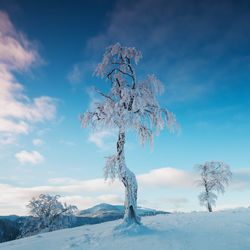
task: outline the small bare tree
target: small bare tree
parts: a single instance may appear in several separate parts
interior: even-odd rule
[[[196,168],[198,171],[200,175],[200,180],[197,182],[199,186],[203,187],[204,191],[200,193],[199,198],[200,203],[202,206],[206,206],[209,212],[212,212],[212,205],[216,204],[217,195],[213,192],[220,193],[224,193],[225,191],[225,185],[228,185],[230,180],[231,180],[232,174],[228,165],[222,162],[219,162],[213,161],[211,162],[206,162],[205,164],[197,165]]]
[[[166,126],[170,129],[174,128],[176,124],[175,116],[167,110],[160,107],[157,101],[157,95],[163,93],[164,89],[162,83],[153,75],[149,75],[146,79],[138,81],[135,71],[135,66],[142,57],[141,53],[132,47],[123,47],[118,43],[107,48],[103,56],[103,61],[96,67],[95,75],[106,79],[110,84],[110,89],[108,93],[95,89],[101,95],[102,101],[94,103],[89,111],[82,115],[81,120],[83,127],[90,125],[93,129],[104,128],[118,128],[118,138],[115,154],[107,158],[105,169],[104,168],[105,179],[109,178],[113,179],[117,177],[121,180],[125,188],[125,209],[124,222],[129,224],[134,223],[140,224],[140,219],[137,213],[137,183],[135,175],[126,167],[124,150],[126,130],[136,130],[142,144],[149,140],[153,145],[154,135],[158,135],[161,130]]]

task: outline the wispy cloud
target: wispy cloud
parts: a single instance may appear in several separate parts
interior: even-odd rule
[[[39,152],[35,151],[28,152],[28,151],[23,150],[15,154],[16,159],[22,164],[29,164],[36,165],[41,163],[45,160],[43,156]]]
[[[70,70],[67,76],[68,81],[70,82],[73,87],[75,87],[86,78],[92,75],[94,69],[96,65],[94,60],[93,59],[89,59],[89,60],[82,62],[75,63]]]
[[[78,83],[81,81],[82,77],[83,71],[80,66],[79,64],[75,64],[72,68],[73,69],[69,72],[68,76],[68,80],[73,84]]]
[[[115,140],[114,134],[115,136],[114,130],[98,130],[100,131],[95,131],[91,132],[88,138],[88,140],[96,145],[99,149],[104,150],[108,150],[112,148],[114,144],[114,138]]]
[[[10,20],[9,16],[4,12],[0,10],[0,106],[5,108],[0,108],[0,137],[13,137],[13,135],[22,134],[28,134],[33,124],[35,123],[53,119],[56,113],[56,102],[53,98],[46,96],[37,97],[31,100],[25,93],[23,85],[16,80],[15,76],[15,72],[27,72],[32,66],[40,63],[41,59],[37,51],[32,43],[27,38],[24,34],[16,29]],[[10,140],[5,139],[5,142]]]
[[[38,138],[36,138],[32,140],[33,145],[36,146],[42,146],[44,143],[44,141]]]
[[[1,34],[0,39],[1,41],[0,46],[1,64],[4,64],[8,69],[19,70],[27,70],[31,63],[35,63],[40,60],[40,58],[37,52],[33,46],[23,33],[16,30],[16,29],[5,12],[1,11],[0,14],[0,18],[1,22],[0,26]]]

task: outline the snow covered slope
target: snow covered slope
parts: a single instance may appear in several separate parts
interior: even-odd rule
[[[0,244],[0,249],[5,250],[63,250],[70,249],[79,250],[77,249],[96,250],[135,250],[209,250],[250,250],[250,209],[244,209],[242,210],[237,210],[209,213],[202,212],[196,213],[160,215],[149,217],[143,217],[142,220],[144,226],[140,228],[134,227],[129,231],[125,231],[121,229],[116,229],[121,220],[94,225],[89,225],[42,234],[31,237]]]

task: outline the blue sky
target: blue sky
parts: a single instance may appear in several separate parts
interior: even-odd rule
[[[133,134],[129,133],[126,148],[127,165],[138,175],[139,185],[139,205],[168,210],[192,211],[200,209],[197,197],[199,190],[193,186],[193,181],[196,177],[193,171],[194,164],[212,160],[224,161],[230,165],[235,177],[226,194],[218,199],[218,209],[249,205],[250,181],[249,156],[250,140],[248,135],[250,127],[250,60],[250,31],[248,27],[250,16],[250,7],[247,1],[167,1],[96,1],[61,1],[59,6],[56,1],[10,1],[0,0],[0,22],[1,36],[0,57],[1,97],[0,126],[0,161],[1,171],[0,184],[3,190],[0,196],[0,213],[26,213],[25,205],[31,197],[41,192],[60,193],[65,201],[77,204],[79,208],[84,208],[100,202],[123,203],[123,190],[119,182],[110,186],[102,181],[104,158],[114,151],[116,136],[115,131],[104,131],[94,132],[89,129],[81,129],[79,115],[87,109],[91,100],[91,85],[106,89],[103,79],[93,78],[92,73],[96,65],[101,59],[106,46],[118,42],[126,46],[133,46],[142,51],[143,58],[137,69],[138,78],[142,78],[149,73],[153,73],[164,83],[166,90],[160,101],[161,105],[174,112],[181,127],[180,134],[171,134],[165,131],[156,139],[153,151],[148,145],[141,147]]]

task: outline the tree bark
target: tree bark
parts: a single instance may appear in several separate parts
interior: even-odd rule
[[[127,167],[125,161],[124,151],[125,139],[125,133],[124,129],[120,128],[119,130],[119,134],[117,144],[117,155],[119,170],[119,176],[125,188],[125,201],[124,205],[125,207],[124,222],[131,224],[133,223],[140,224],[140,218],[137,213],[137,188],[138,190],[136,178],[133,172],[130,171]]]
[[[207,203],[207,207],[209,212],[212,212],[212,207],[210,203],[208,201]]]
[[[212,212],[212,207],[208,199],[209,198],[205,199],[207,200],[207,208],[209,212]],[[205,189],[207,197],[210,197],[209,196],[209,194],[207,182],[205,179]]]

